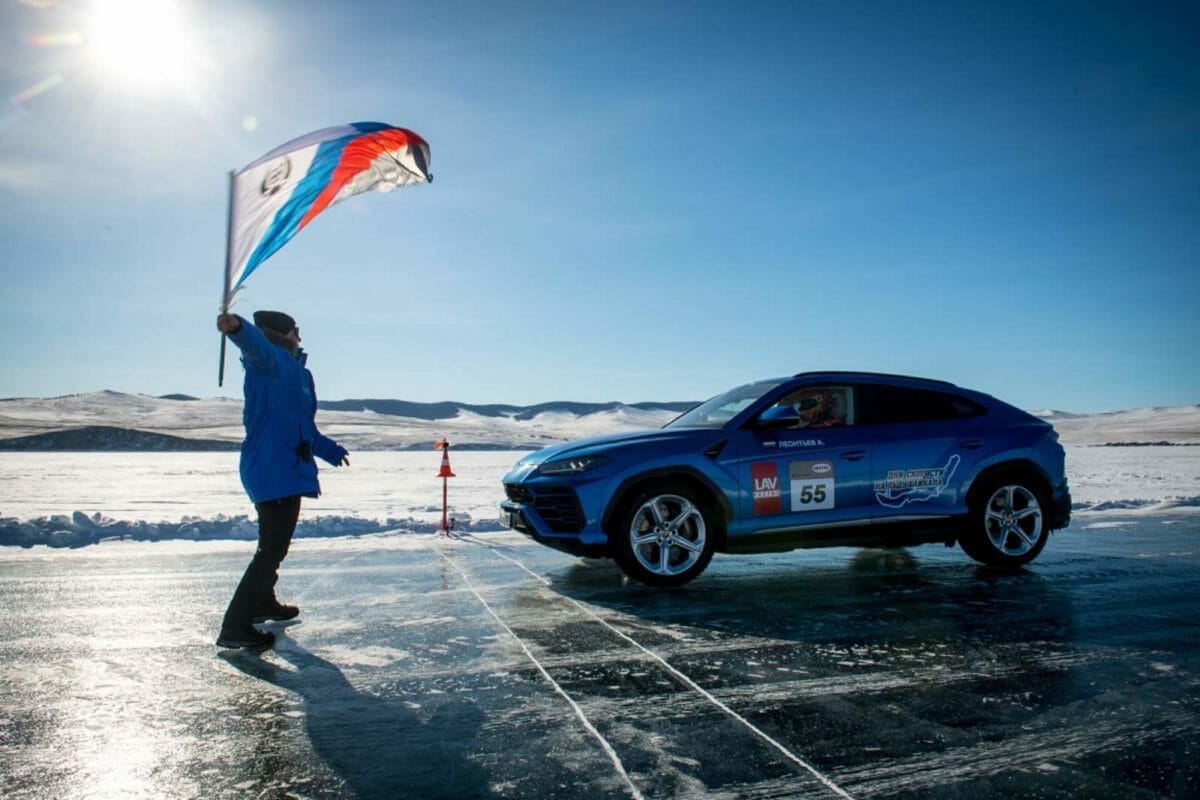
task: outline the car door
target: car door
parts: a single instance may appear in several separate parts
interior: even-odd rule
[[[869,520],[871,450],[855,420],[855,400],[852,386],[820,386],[795,389],[763,411],[739,431],[738,448],[739,507],[734,533],[770,532],[827,526],[842,526]],[[821,394],[828,400],[824,408],[795,410]],[[813,410],[825,413],[822,419],[815,418]]]
[[[992,451],[982,419],[983,409],[971,401],[948,392],[891,385],[861,385],[858,392],[863,430],[869,430],[872,444],[872,514],[876,523],[932,519],[966,513],[966,500],[962,488]]]

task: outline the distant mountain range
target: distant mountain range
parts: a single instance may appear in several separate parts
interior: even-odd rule
[[[239,442],[187,438],[157,433],[110,426],[86,426],[86,427],[15,437],[0,440],[0,451],[68,451],[77,452],[110,451],[168,452],[223,451],[240,450]]]
[[[524,406],[448,402],[428,403],[383,399],[321,401],[317,419],[320,429],[352,451],[425,449],[444,437],[457,449],[534,449],[581,437],[660,427],[691,406],[691,402],[589,403],[563,401]],[[102,391],[54,398],[14,398],[0,400],[0,451],[156,451],[237,449],[243,437],[241,399],[197,398],[177,393],[158,397]],[[1135,409],[1086,415],[1053,410],[1034,412],[1053,424],[1066,443],[1087,445],[1200,444],[1200,406]]]
[[[427,448],[440,438],[449,438],[456,449],[535,449],[557,442],[592,435],[659,427],[692,406],[693,402],[589,403],[562,401],[523,406],[500,404],[483,405],[454,402],[423,403],[388,399],[353,399],[319,402],[318,427],[351,450],[402,450]],[[51,398],[0,398],[0,450],[47,451],[128,451],[225,450],[237,447],[242,440],[242,400],[226,398],[198,398],[183,394],[170,394],[157,397],[105,391]]]
[[[696,401],[677,402],[597,403],[555,401],[529,406],[498,404],[477,405],[451,401],[429,403],[387,399],[349,399],[334,401],[318,401],[318,409],[337,411],[363,411],[424,420],[452,419],[463,411],[487,417],[507,417],[522,421],[532,420],[540,413],[565,412],[579,416],[624,408],[652,411],[672,411],[679,414],[696,405]],[[199,398],[184,394],[166,394],[157,399],[181,401],[199,401]]]

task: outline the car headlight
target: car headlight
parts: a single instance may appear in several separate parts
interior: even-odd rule
[[[602,456],[583,456],[544,463],[538,468],[538,472],[544,475],[558,475],[575,474],[587,471],[609,462],[609,458]]]

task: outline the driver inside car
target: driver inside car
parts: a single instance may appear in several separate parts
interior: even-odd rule
[[[846,420],[834,412],[834,398],[829,389],[824,388],[807,389],[798,394],[792,405],[801,418],[800,428],[824,428],[844,425]]]

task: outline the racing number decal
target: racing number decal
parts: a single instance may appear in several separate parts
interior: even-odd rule
[[[799,512],[834,509],[835,505],[835,478],[833,464],[829,461],[794,461],[789,464],[791,508],[792,512]]]

